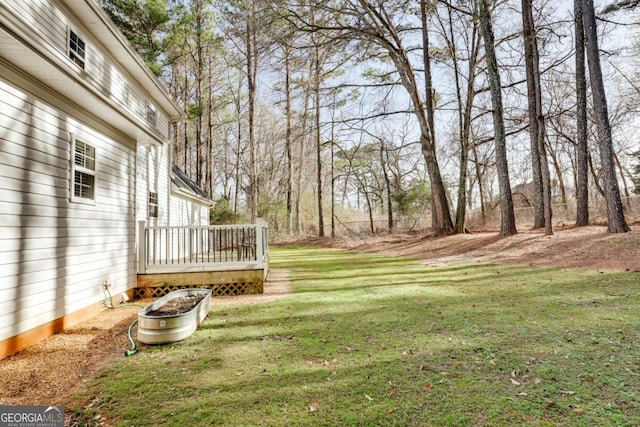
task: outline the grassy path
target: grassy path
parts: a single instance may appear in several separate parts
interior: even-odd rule
[[[631,426],[640,425],[640,287],[637,274],[572,269],[487,265],[460,265],[437,268],[425,267],[419,261],[316,248],[292,248],[273,249],[271,267],[290,269],[293,294],[275,302],[252,306],[216,307],[215,303],[207,321],[191,338],[173,345],[145,348],[140,354],[120,361],[91,382],[86,395],[76,397],[77,424],[106,423],[141,426],[175,425],[272,426],[481,426]]]

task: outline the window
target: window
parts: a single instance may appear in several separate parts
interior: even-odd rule
[[[73,146],[72,179],[72,201],[95,203],[96,189],[96,159],[95,148],[83,142],[73,139]]]
[[[156,110],[152,105],[148,104],[146,104],[146,121],[154,127],[156,127],[156,117],[157,115]]]
[[[149,192],[148,205],[148,214],[149,218],[158,218],[158,193],[156,192]]]
[[[69,30],[69,58],[78,66],[83,69],[85,68],[85,58],[86,48],[85,43],[73,30]]]

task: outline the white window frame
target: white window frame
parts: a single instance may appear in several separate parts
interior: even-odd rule
[[[145,105],[145,119],[149,124],[155,128],[157,127],[157,119],[158,113],[156,108],[151,104],[147,102]]]
[[[151,191],[151,189],[148,193],[148,204],[147,209],[148,215],[148,219],[153,220],[157,220],[159,216],[159,195],[157,191]],[[152,215],[152,208],[155,208],[155,215]],[[155,194],[155,203],[152,202],[152,199]]]
[[[77,31],[71,28],[68,28],[67,35],[67,52],[68,56],[71,61],[83,70],[87,69],[86,68],[87,58],[87,44],[84,38],[81,37]],[[75,48],[72,47],[72,44],[75,45]],[[75,37],[75,41],[72,39]]]
[[[71,138],[70,173],[70,198],[71,202],[96,205],[97,199],[98,178],[96,173],[98,156],[96,146],[81,140],[77,140],[72,134]],[[91,190],[91,198],[76,194],[76,173],[91,177],[92,181]],[[82,144],[90,149],[93,153],[93,158],[86,156],[86,151],[84,157],[80,157],[83,163],[79,163],[76,154],[76,148],[78,144]],[[78,185],[86,185],[79,182]],[[91,169],[91,160],[93,167]],[[78,153],[82,156],[82,153]]]

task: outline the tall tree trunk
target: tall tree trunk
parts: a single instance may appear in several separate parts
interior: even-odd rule
[[[546,141],[544,118],[542,111],[540,109],[538,117],[539,124],[538,129],[539,133],[538,142],[543,184],[544,211],[545,227],[545,235],[553,235],[552,210],[551,183],[550,173],[545,144],[545,139]],[[538,89],[540,88],[538,74]],[[539,102],[538,107],[542,106]]]
[[[287,228],[289,234],[292,230],[292,145],[292,132],[291,91],[290,49],[286,44],[283,49],[284,51],[285,79],[285,110],[286,122],[285,145],[287,165],[286,180],[286,202]]]
[[[594,182],[595,187],[598,192],[603,198],[605,197],[605,193],[603,188],[601,184],[600,183],[600,175],[596,170],[593,161],[592,157],[589,153],[587,157],[588,161],[589,169]]]
[[[619,171],[622,182],[624,192],[624,196],[627,202],[627,206],[630,201],[630,197],[631,197],[625,176],[625,169],[620,160],[618,155],[614,152],[614,157],[615,163]]]
[[[369,193],[368,189],[365,188],[364,194],[367,205],[368,215],[369,219],[370,229],[372,235],[375,235],[375,227],[373,215],[373,205],[371,200],[371,196]]]
[[[479,16],[481,31],[483,36],[493,111],[493,120],[496,157],[496,165],[500,195],[500,204],[501,220],[500,235],[504,236],[517,234],[508,167],[506,148],[506,138],[504,125],[500,78],[495,50],[495,43],[490,12],[487,0],[479,0]]]
[[[206,173],[205,182],[207,185],[207,192],[211,198],[214,196],[213,161],[213,130],[214,122],[213,117],[214,113],[213,104],[213,80],[212,76],[214,75],[211,56],[209,57],[207,62],[208,90],[207,115],[207,141],[206,164]]]
[[[481,170],[481,164],[478,158],[477,148],[474,145],[472,148],[474,167],[475,165],[476,179],[478,186],[478,190],[480,199],[481,211],[481,215],[482,223],[484,224],[486,217],[486,206],[484,192],[483,176],[485,176]]]
[[[242,153],[242,144],[243,130],[241,118],[242,116],[242,108],[241,97],[243,82],[239,77],[238,82],[237,93],[235,99],[235,109],[237,121],[236,134],[235,164],[233,168],[235,172],[235,188],[233,200],[233,210],[234,214],[238,213],[239,194],[242,186],[241,179],[240,169]]]
[[[616,233],[631,231],[625,220],[616,173],[613,152],[613,145],[609,120],[606,96],[600,63],[595,14],[593,0],[583,0],[583,18],[585,30],[587,56],[597,130],[602,172],[602,181],[607,208],[608,224],[607,232]]]
[[[576,77],[577,115],[576,123],[577,127],[576,166],[576,226],[587,226],[589,223],[589,206],[588,179],[589,173],[587,129],[587,94],[585,60],[585,48],[583,14],[583,0],[574,0],[575,49],[576,53],[575,61]]]
[[[533,229],[541,228],[545,226],[545,200],[543,192],[543,182],[541,164],[541,155],[539,150],[540,144],[540,139],[544,134],[544,129],[540,129],[541,122],[538,117],[540,95],[537,91],[539,84],[539,69],[537,66],[537,47],[532,8],[532,0],[522,0],[522,10],[523,32],[525,55],[526,74],[528,97],[528,112],[532,170],[532,177],[534,208],[534,220]]]
[[[454,70],[458,119],[458,135],[460,147],[460,166],[458,180],[457,202],[454,228],[456,233],[464,233],[466,229],[467,187],[467,183],[469,172],[469,149],[471,133],[471,116],[475,95],[475,80],[477,59],[480,43],[477,30],[477,24],[475,20],[472,21],[471,42],[470,40],[471,51],[467,60],[467,75],[466,96],[463,101],[463,91],[460,76],[460,69],[452,16],[453,12],[451,5],[447,5],[448,17],[448,37],[447,44],[449,48]]]
[[[433,90],[431,71],[431,65],[429,47],[430,47],[428,27],[427,4],[426,0],[420,0],[422,36],[423,64],[424,70],[425,92],[425,106],[426,116],[430,133],[430,139],[435,149],[436,143],[434,117]],[[432,214],[432,229],[437,230],[437,215]]]
[[[335,131],[336,123],[336,100],[337,92],[333,91],[333,100],[331,112],[330,152],[330,175],[331,179],[330,186],[330,192],[331,196],[330,203],[331,203],[330,210],[330,220],[331,238],[336,238],[335,209],[335,172],[334,153],[336,137]]]
[[[196,65],[195,74],[196,81],[195,94],[195,106],[196,122],[195,126],[196,136],[196,150],[195,181],[200,188],[204,188],[203,181],[205,165],[205,156],[203,152],[204,143],[203,138],[203,111],[204,98],[202,89],[204,73],[204,50],[202,40],[203,34],[202,17],[202,2],[199,0],[193,3],[195,10],[195,39],[196,43],[195,58]]]
[[[562,169],[561,161],[558,157],[557,152],[553,150],[549,147],[548,153],[551,158],[553,168],[558,178],[558,183],[560,191],[562,205],[567,203],[566,188],[564,182],[564,173]]]
[[[323,238],[325,234],[324,229],[323,200],[322,169],[322,147],[320,123],[321,105],[320,94],[321,74],[321,68],[318,42],[314,36],[312,40],[314,46],[312,63],[313,69],[313,85],[314,99],[315,121],[314,131],[316,147],[316,173],[318,219],[318,236]],[[315,25],[315,12],[312,8],[311,13],[311,26]]]
[[[332,138],[330,149],[331,147],[331,208],[331,238],[336,238],[335,215],[335,173],[334,146],[335,142]]]
[[[258,214],[258,196],[256,154],[255,129],[254,121],[255,121],[256,80],[257,60],[256,55],[255,36],[253,3],[249,1],[246,19],[246,40],[245,38],[248,93],[248,121],[249,177],[249,209],[251,222],[255,222]]]
[[[180,122],[173,122],[172,125],[172,131],[171,135],[172,139],[172,160],[174,164],[179,164],[180,159],[179,157],[180,151],[179,142],[180,144],[179,133],[179,126]],[[172,98],[177,100],[181,98],[179,94],[179,79],[178,72],[179,68],[175,65],[174,70],[171,76],[171,83],[170,85]]]
[[[543,115],[537,40],[533,15],[532,0],[522,0],[522,9],[523,29],[528,96],[529,126],[530,135],[533,178],[534,206],[534,229],[544,226],[546,235],[553,235],[550,181],[550,175],[545,146],[545,123]]]
[[[380,137],[380,156],[381,166],[385,183],[387,210],[388,227],[389,231],[393,231],[394,227],[394,222],[392,205],[391,186],[391,182],[387,168],[388,160],[388,154],[385,145],[384,140]]]
[[[300,234],[303,228],[302,219],[300,213],[301,203],[303,170],[308,158],[305,154],[306,142],[307,133],[304,133],[307,128],[308,117],[310,108],[311,96],[311,92],[306,84],[303,83],[304,90],[303,109],[301,116],[302,120],[299,128],[303,130],[298,136],[297,141],[299,142],[298,159],[295,182],[296,184],[295,192],[294,217],[295,218],[294,225],[296,234]],[[311,80],[313,71],[311,66],[308,67],[308,81]]]

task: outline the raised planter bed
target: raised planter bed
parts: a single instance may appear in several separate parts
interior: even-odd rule
[[[142,310],[138,312],[138,331],[137,338],[139,342],[146,344],[162,344],[180,341],[192,335],[200,324],[204,321],[211,307],[211,289],[184,289],[174,291],[164,296]]]

